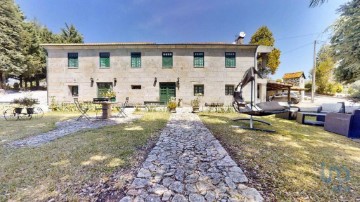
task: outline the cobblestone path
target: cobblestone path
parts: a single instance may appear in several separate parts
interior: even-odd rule
[[[91,117],[91,120],[83,119],[77,121],[74,118],[66,121],[56,123],[56,129],[48,132],[33,136],[24,139],[18,140],[8,143],[9,146],[17,148],[22,147],[36,147],[64,136],[72,134],[76,132],[86,130],[99,128],[107,126],[116,125],[121,123],[125,123],[133,121],[141,118],[141,115],[132,115],[132,114],[125,118],[112,118],[105,120],[99,120]]]
[[[172,115],[169,122],[162,132],[158,142],[138,171],[137,176],[127,188],[126,195],[119,202],[138,201],[192,201],[196,202],[209,201],[263,201],[263,199],[257,190],[246,186],[248,179],[241,170],[207,128],[203,124],[196,114],[188,113],[177,113]]]

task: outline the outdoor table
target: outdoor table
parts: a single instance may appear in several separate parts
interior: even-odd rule
[[[116,102],[104,101],[98,102],[93,102],[93,104],[101,104],[102,106],[102,119],[107,119],[111,117],[112,107],[112,105],[117,104],[119,103]]]
[[[325,121],[325,118],[326,114],[322,113],[303,112],[298,112],[297,115],[296,119],[298,123],[309,125],[324,126],[324,121],[317,121],[313,121],[307,120],[306,119],[307,116],[312,117],[322,117]]]

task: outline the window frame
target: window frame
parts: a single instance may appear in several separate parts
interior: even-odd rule
[[[162,52],[162,68],[165,69],[172,69],[173,67],[173,52]],[[171,60],[171,65],[165,65],[164,60],[166,58],[170,58]]]
[[[233,94],[235,90],[235,85],[230,84],[226,84],[225,87],[225,96],[233,96]],[[230,91],[229,87],[232,87],[232,93],[228,93],[230,92],[229,89]]]
[[[79,95],[79,86],[77,85],[69,85],[70,91],[72,97],[78,97]],[[76,87],[76,90],[77,94],[74,94],[75,89]]]
[[[78,69],[79,67],[79,56],[78,52],[68,52],[68,68],[71,69]],[[76,60],[76,64],[77,65],[73,66],[74,63],[69,61],[73,61],[71,60]],[[74,57],[75,55],[76,53],[76,57]]]
[[[205,63],[204,52],[194,52],[193,55],[193,64],[194,68],[203,68],[205,67]],[[198,61],[197,60],[201,58],[202,60],[202,64],[198,64]]]
[[[203,94],[200,96],[204,96],[205,91],[204,84],[194,84],[193,90],[194,92],[194,96],[198,96],[196,95],[200,93]],[[199,89],[196,88],[200,88],[198,87],[202,87],[202,92],[199,92]]]
[[[131,85],[131,89],[134,90],[141,90],[142,88],[142,86],[140,85]],[[139,87],[141,88],[138,88]]]
[[[236,52],[225,52],[225,68],[236,68]],[[235,60],[233,61],[233,65],[229,65],[229,64],[228,60],[232,60],[231,59]]]
[[[141,52],[131,52],[131,59],[130,64],[131,68],[138,69],[136,68],[141,68],[142,64],[141,59]],[[136,59],[139,59],[139,66],[137,66],[137,62],[132,63],[134,62],[132,61]],[[137,56],[139,57],[136,57]]]
[[[110,56],[110,52],[100,52],[99,55],[99,65],[100,69],[109,69],[111,65]],[[103,66],[102,59],[108,59],[108,63],[104,65]]]

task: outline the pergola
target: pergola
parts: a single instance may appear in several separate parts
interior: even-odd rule
[[[293,87],[293,85],[291,84],[285,83],[281,83],[273,81],[268,81],[267,84],[267,91],[272,91],[283,90],[287,90],[288,92],[287,97],[289,103],[291,99],[290,98],[290,92]]]

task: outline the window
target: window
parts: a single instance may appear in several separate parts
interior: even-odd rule
[[[140,68],[141,66],[141,53],[131,53],[131,67],[134,68]]]
[[[235,89],[234,85],[225,85],[225,95],[231,95],[232,96],[234,92],[234,87]]]
[[[77,97],[78,95],[78,86],[69,86],[70,88],[71,94],[73,97]]]
[[[78,68],[78,53],[68,53],[68,67],[73,68]]]
[[[194,85],[194,95],[196,96],[198,94],[204,95],[204,85]]]
[[[199,68],[204,67],[204,52],[194,52],[194,67],[198,67]]]
[[[131,89],[141,89],[141,85],[131,85]]]
[[[99,82],[98,84],[97,82],[98,91],[98,95],[96,95],[100,98],[105,96],[103,95],[108,92],[110,90],[112,90],[112,83],[110,82]]]
[[[165,68],[172,68],[173,66],[173,53],[171,52],[163,52],[162,55],[162,67]]]
[[[100,62],[100,68],[109,68],[110,66],[110,53],[108,52],[101,52],[100,54],[99,52]]]
[[[225,52],[225,67],[228,68],[235,68],[236,66],[236,53],[234,52]]]

